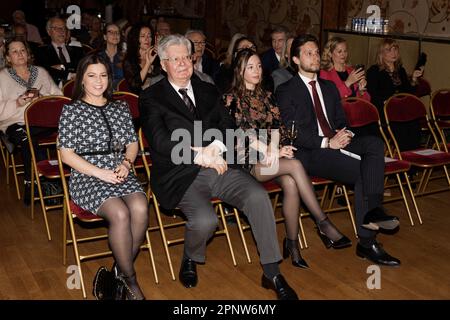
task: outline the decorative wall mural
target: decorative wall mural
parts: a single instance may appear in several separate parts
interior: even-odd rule
[[[277,25],[282,25],[288,28],[291,32],[295,34],[307,32],[319,36],[320,32],[321,12],[321,0],[239,0],[222,0],[222,19],[225,23],[224,30],[228,31],[227,38],[231,38],[233,34],[238,32],[246,34],[253,37],[259,49],[263,50],[270,45],[270,33],[273,27]]]

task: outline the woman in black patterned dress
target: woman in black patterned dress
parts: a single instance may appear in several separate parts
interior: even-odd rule
[[[302,164],[299,160],[294,159],[293,151],[297,149],[292,146],[283,146],[279,149],[279,144],[270,143],[270,134],[267,135],[267,141],[263,141],[261,129],[271,130],[280,129],[282,143],[286,132],[281,123],[279,110],[270,93],[266,92],[261,88],[262,70],[260,58],[254,51],[246,49],[237,54],[234,65],[234,76],[231,93],[224,95],[224,103],[236,121],[236,126],[246,131],[250,141],[249,146],[263,155],[263,159],[255,163],[246,161],[244,165],[257,180],[263,182],[274,179],[281,185],[283,192],[283,214],[285,218],[286,234],[283,244],[283,255],[285,259],[290,255],[294,266],[306,268],[308,266],[301,256],[297,241],[299,230],[298,220],[300,211],[300,199],[301,197],[309,209],[317,225],[320,237],[328,247],[339,248],[351,246],[351,241],[339,232],[320,207],[310,180]],[[251,154],[247,147],[247,156]],[[270,173],[269,167],[275,168]]]
[[[77,205],[102,217],[109,223],[108,234],[109,244],[116,262],[115,272],[121,273],[130,290],[127,290],[127,299],[142,299],[144,296],[136,279],[134,262],[144,238],[148,223],[147,198],[131,168],[138,151],[137,138],[127,102],[112,100],[112,77],[108,62],[98,55],[91,54],[81,60],[77,69],[77,74],[72,103],[64,106],[59,125],[59,147],[61,151],[62,161],[72,167],[71,177],[69,187],[72,199]]]

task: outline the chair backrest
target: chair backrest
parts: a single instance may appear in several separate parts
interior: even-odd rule
[[[62,111],[63,105],[71,102],[70,98],[62,96],[44,96],[34,101],[29,105],[25,111],[25,122],[27,126],[34,126],[52,128],[57,128],[59,124],[59,119]]]
[[[140,114],[139,113],[139,108],[138,97],[137,95],[130,92],[118,91],[117,91],[113,93],[113,99],[116,100],[122,100],[127,102],[129,106],[131,115],[133,119],[138,119]]]
[[[419,98],[414,95],[406,93],[399,93],[394,95],[386,101],[384,107],[384,111],[385,117],[387,122],[407,122],[409,121],[427,119],[427,113],[426,108],[424,104]]]
[[[373,123],[378,123],[379,119],[378,109],[370,102],[366,100],[359,98],[354,97],[350,97],[342,100],[342,105],[346,114],[347,120],[350,127],[359,127],[367,125]]]
[[[431,109],[433,116],[433,118],[437,119],[441,117],[450,117],[450,89],[441,89],[434,92],[431,98],[430,105],[431,105]]]
[[[130,90],[127,82],[126,79],[122,79],[122,81],[121,79],[117,85],[117,90],[123,92],[130,92]]]
[[[62,88],[63,95],[66,97],[72,97],[73,92],[74,88],[75,80],[73,79],[65,83]]]
[[[429,96],[431,93],[432,92],[430,83],[429,82],[429,81],[422,77],[421,77],[416,81],[418,81],[415,93],[416,96],[419,97]]]

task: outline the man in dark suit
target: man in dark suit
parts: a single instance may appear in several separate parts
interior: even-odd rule
[[[341,105],[339,93],[333,82],[317,78],[317,73],[320,68],[320,57],[317,39],[311,35],[301,35],[294,39],[291,49],[291,65],[296,68],[297,73],[292,79],[278,87],[276,94],[283,122],[295,121],[298,129],[298,136],[295,142],[297,148],[296,157],[302,162],[309,174],[349,184],[355,184],[355,205],[357,228],[359,239],[356,252],[358,256],[368,259],[378,264],[393,266],[399,265],[400,261],[385,252],[376,240],[376,231],[381,229],[390,230],[397,228],[399,224],[398,217],[386,215],[382,207],[384,183],[384,145],[382,140],[373,136],[364,136],[358,137],[346,129],[346,121],[345,114]],[[344,154],[342,150],[352,152],[351,156]],[[361,159],[355,159],[358,155]]]
[[[279,68],[280,61],[283,49],[288,38],[289,33],[288,29],[283,26],[278,26],[274,28],[271,34],[271,43],[272,47],[263,54],[261,60],[263,68],[263,75],[265,80],[271,80],[271,75],[273,71]]]
[[[37,64],[45,68],[49,73],[55,82],[57,84],[65,82],[74,76],[79,61],[84,55],[83,51],[81,47],[69,46],[66,45],[67,31],[65,20],[58,17],[49,18],[46,28],[51,40],[50,44],[40,47],[36,56]]]
[[[215,59],[211,57],[205,52],[206,44],[206,37],[202,30],[195,30],[191,29],[193,30],[189,30],[185,33],[185,37],[192,41],[194,44],[195,53],[197,56],[196,64],[194,66],[195,69],[208,75],[213,79],[215,75],[219,68],[219,63]]]
[[[281,259],[271,203],[266,192],[258,182],[242,170],[228,166],[222,155],[227,149],[221,136],[227,128],[233,128],[234,124],[224,107],[217,103],[219,99],[218,91],[213,85],[191,78],[194,69],[191,60],[191,42],[181,35],[170,35],[162,39],[158,46],[158,52],[163,70],[167,72],[167,78],[145,90],[140,96],[140,111],[143,130],[149,142],[153,166],[151,181],[152,189],[162,206],[169,209],[179,207],[187,218],[185,230],[184,254],[179,275],[181,283],[187,288],[196,286],[197,282],[196,264],[205,262],[206,245],[215,230],[219,221],[209,199],[216,197],[244,211],[250,223],[257,245],[263,270],[262,286],[276,290],[279,299],[298,299],[296,293],[287,283],[280,273],[278,263]],[[215,141],[203,141],[203,133],[216,129]]]

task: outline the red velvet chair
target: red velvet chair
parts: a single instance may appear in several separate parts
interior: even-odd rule
[[[400,93],[393,96],[385,102],[384,110],[387,126],[390,136],[393,141],[398,158],[410,162],[412,166],[422,170],[421,178],[418,186],[416,190],[416,196],[448,190],[448,188],[424,192],[427,186],[434,168],[443,168],[448,185],[450,186],[450,179],[446,165],[450,165],[450,154],[441,150],[440,144],[434,131],[430,123],[425,106],[420,99],[413,95],[404,93]],[[423,129],[430,131],[430,136],[436,149],[422,148],[401,152],[390,124],[396,122],[409,122],[409,121],[419,120]]]
[[[434,124],[437,129],[441,139],[444,150],[448,152],[450,145],[447,141],[445,133],[450,129],[450,89],[441,89],[434,92],[431,97],[430,106],[432,117]]]
[[[96,259],[111,256],[112,252],[109,250],[108,246],[104,244],[104,250],[100,251],[98,249],[93,252],[87,253],[89,247],[92,251],[92,246],[85,243],[91,243],[95,241],[105,241],[108,237],[104,229],[104,225],[102,218],[90,212],[83,209],[75,204],[70,198],[68,187],[66,179],[70,175],[66,174],[69,170],[62,162],[59,149],[57,150],[58,162],[58,169],[60,174],[64,197],[63,216],[63,264],[66,265],[67,259],[67,249],[69,245],[72,245],[75,258],[82,291],[83,298],[87,297],[83,274],[81,264],[88,260]],[[153,252],[148,231],[146,233],[146,241],[141,247],[141,249],[147,249],[149,253],[149,257],[156,283],[159,283],[155,265]],[[84,226],[89,229],[90,234],[79,238],[78,229]],[[70,239],[67,233],[69,227]],[[83,222],[76,225],[76,221]],[[83,246],[83,254],[81,251],[81,246]]]
[[[126,79],[122,79],[122,81],[121,79],[117,85],[117,90],[123,92],[130,92],[130,90],[127,82]]]
[[[73,93],[75,81],[74,79],[68,81],[63,85],[62,90],[64,96],[67,97],[71,98]]]
[[[375,123],[377,124],[381,135],[385,141],[388,151],[390,157],[385,157],[385,177],[391,177],[395,176],[402,196],[389,199],[389,202],[403,199],[412,226],[414,223],[403,186],[401,175],[403,176],[408,188],[410,196],[414,206],[420,224],[422,224],[422,220],[411,185],[409,178],[407,174],[411,166],[409,162],[393,158],[392,152],[382,128],[377,108],[371,103],[369,101],[358,98],[347,98],[342,101],[342,104],[350,127],[359,127]],[[395,185],[386,185],[385,188],[393,187]]]
[[[71,99],[63,96],[45,96],[36,100],[29,105],[25,111],[25,124],[32,158],[31,175],[31,214],[34,219],[34,202],[39,199],[42,209],[48,240],[51,240],[51,236],[48,222],[47,213],[48,210],[57,209],[62,207],[62,205],[46,205],[45,199],[62,198],[63,194],[55,195],[50,195],[44,196],[41,184],[40,177],[45,177],[46,179],[53,180],[61,178],[56,160],[47,159],[37,162],[30,131],[30,127],[34,127],[52,128],[56,131],[58,127],[60,115],[64,104],[70,103]],[[38,142],[40,144],[54,145],[56,142],[56,133]],[[34,198],[34,181],[36,181],[39,196]]]

